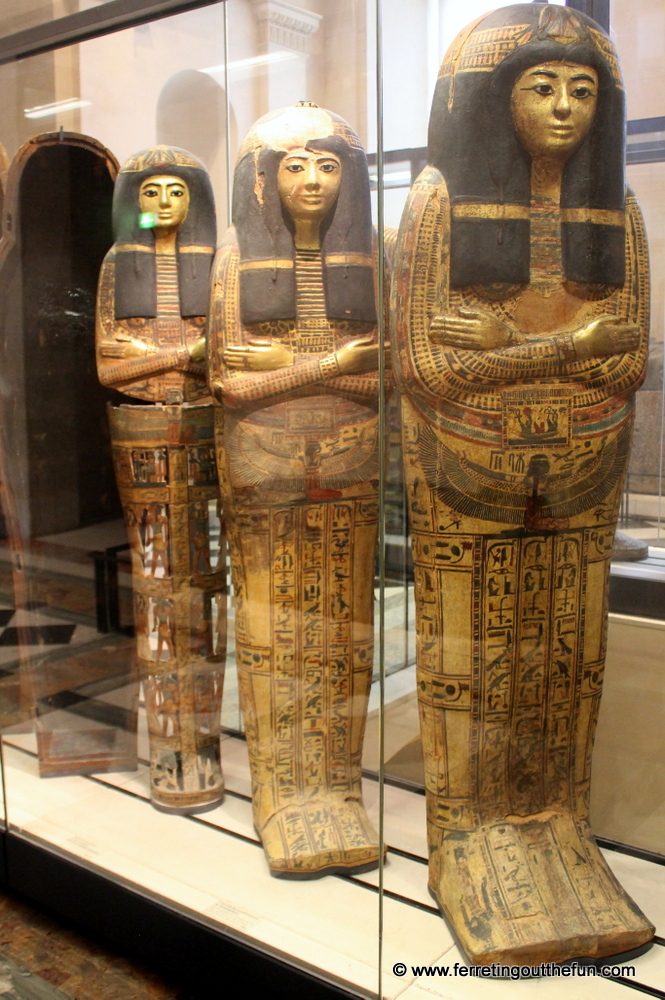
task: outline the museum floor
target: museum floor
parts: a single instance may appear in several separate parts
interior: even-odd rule
[[[166,982],[157,974],[55,920],[43,911],[14,896],[0,892],[0,1000],[132,1000],[199,1000],[194,995]]]

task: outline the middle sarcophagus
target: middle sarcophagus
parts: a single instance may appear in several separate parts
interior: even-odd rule
[[[373,244],[366,158],[357,136],[342,119],[311,104],[274,112],[259,120],[243,142],[234,178],[234,223],[215,263],[209,334],[210,382],[220,406],[217,421],[218,466],[230,546],[236,606],[236,645],[240,692],[252,771],[254,818],[273,875],[306,878],[336,871],[359,871],[378,864],[379,842],[361,799],[361,754],[373,664],[373,582],[378,519],[378,365]]]

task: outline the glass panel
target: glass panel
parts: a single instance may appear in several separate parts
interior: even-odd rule
[[[625,544],[613,562],[610,589],[610,623],[604,699],[597,732],[591,806],[595,832],[607,838],[665,855],[665,818],[661,804],[665,778],[659,741],[653,739],[653,725],[658,726],[664,698],[659,674],[665,653],[664,591],[665,587],[665,524],[663,520],[665,385],[663,379],[663,345],[665,285],[665,217],[662,210],[665,185],[665,98],[658,84],[663,75],[665,5],[647,0],[634,5],[616,0],[611,5],[611,23],[626,82],[628,128],[627,145],[627,182],[634,191],[644,219],[649,248],[651,276],[651,306],[649,360],[645,380],[636,395],[635,427],[619,527],[630,545],[642,545],[642,551],[627,552]],[[632,556],[644,556],[637,561],[627,561]]]
[[[375,773],[362,783],[362,807],[360,757],[368,689],[371,685],[370,718],[378,707],[378,657],[371,658],[378,482],[375,370],[367,373],[365,386],[349,398],[319,379],[319,371],[345,342],[373,332],[373,323],[329,320],[330,294],[348,295],[342,310],[366,312],[353,291],[325,292],[321,279],[338,280],[327,260],[335,257],[357,280],[370,283],[371,221],[365,205],[368,193],[361,146],[376,150],[374,4],[350,0],[293,5],[230,0],[228,82],[231,161],[236,164],[233,248],[237,237],[240,257],[241,316],[253,339],[282,344],[302,364],[303,378],[285,398],[271,371],[238,376],[231,382],[220,352],[247,343],[213,308],[210,323],[212,378],[222,382],[226,432],[222,450],[230,482],[222,484],[230,543],[234,598],[229,627],[235,630],[236,672],[226,669],[229,688],[239,679],[243,715],[223,745],[235,768],[232,788],[247,810],[253,793],[255,826],[263,840],[266,856],[248,876],[248,894],[259,893],[267,864],[287,877],[312,875],[331,866],[340,870],[341,878],[321,878],[287,921],[295,958],[317,955],[321,973],[362,990],[375,991],[378,924],[377,873],[359,870],[377,865],[378,787]],[[315,236],[309,251],[302,246],[296,177],[320,161],[322,170],[341,171],[339,199],[322,247]],[[293,887],[285,880],[274,893],[286,915]],[[266,260],[276,261],[274,284],[261,285]],[[294,276],[297,304],[280,275]],[[362,464],[354,442],[362,440],[366,451]],[[338,935],[338,913],[344,912],[344,934]],[[257,190],[262,216],[252,215]],[[342,236],[337,212],[351,232]],[[291,109],[266,121],[263,117],[281,109]],[[327,111],[345,120],[333,124]],[[348,389],[360,376],[351,374]]]
[[[27,139],[42,132],[62,130],[87,134],[102,142],[123,163],[134,151],[156,143],[181,146],[198,156],[206,165],[213,184],[220,232],[226,224],[227,185],[226,166],[226,98],[218,73],[210,72],[224,60],[224,4],[220,4],[91,40],[82,45],[70,47],[0,67],[3,92],[10,96],[0,108],[0,137],[9,160]]]
[[[17,509],[15,581],[24,622],[15,634],[26,701],[37,722],[9,719],[3,734],[12,829],[104,870],[192,915],[337,983],[373,996],[377,985],[379,787],[375,767],[367,777],[360,806],[362,736],[371,688],[371,714],[378,710],[379,659],[372,657],[378,495],[377,352],[370,193],[363,148],[376,153],[375,8],[368,0],[250,3],[232,0],[0,68],[0,84],[10,97],[0,111],[0,136],[11,164],[7,192],[12,237],[5,240],[5,365],[13,386],[0,417],[6,435],[8,486]],[[169,355],[163,369],[151,367],[165,337],[192,381],[200,376],[188,337],[204,307],[190,317],[172,314],[174,280],[180,305],[213,234],[177,247],[175,277],[150,199],[175,198],[162,153],[136,161],[119,175],[116,226],[127,231],[101,269],[97,359],[93,351],[94,290],[99,266],[112,241],[110,198],[118,163],[156,143],[181,148],[200,158],[210,175],[217,208],[218,244],[227,233],[231,167],[245,136],[261,116],[300,101],[320,106],[295,110],[309,121],[303,135],[323,157],[324,182],[329,164],[340,169],[340,223],[326,230],[326,279],[337,283],[337,312],[329,319],[320,253],[299,245],[292,322],[268,312],[258,334],[279,341],[316,377],[284,402],[243,411],[216,406],[217,449],[211,407],[184,394],[197,392]],[[239,290],[218,279],[210,337],[242,337],[242,327],[230,323]],[[144,266],[153,266],[157,308],[118,304]],[[201,194],[196,167],[175,153],[169,162],[189,194],[189,214]],[[225,638],[227,654],[221,713],[225,795],[221,804],[215,748]],[[255,177],[246,195],[280,205],[275,174]],[[295,260],[296,242],[280,210],[275,223],[288,248],[269,258]],[[295,611],[290,632],[283,624],[283,589],[291,573]],[[218,505],[215,454],[231,470]],[[336,355],[345,346],[352,359],[335,375]],[[227,533],[236,563],[227,584]],[[246,565],[236,558],[243,544],[252,551]],[[261,591],[270,572],[274,592]]]
[[[385,575],[385,829],[383,991],[384,996],[478,997],[482,988],[470,980],[469,961],[428,890],[428,880],[437,885],[436,862],[445,835],[451,848],[447,875],[463,896],[482,862],[476,854],[465,871],[465,837],[478,817],[454,814],[468,768],[486,790],[502,776],[500,725],[469,747],[465,707],[475,721],[483,703],[499,709],[499,695],[480,687],[481,653],[468,641],[472,630],[500,660],[502,622],[488,622],[491,612],[510,614],[512,596],[525,603],[532,578],[499,593],[497,580],[486,582],[485,605],[473,605],[479,618],[471,620],[472,601],[481,599],[464,591],[462,583],[474,544],[483,544],[478,524],[465,533],[459,523],[469,524],[450,504],[452,488],[436,497],[433,483],[442,483],[444,460],[440,451],[427,453],[427,442],[440,442],[459,453],[459,436],[464,436],[467,462],[474,462],[472,418],[455,434],[447,432],[456,415],[452,401],[444,412],[449,425],[431,417],[438,404],[420,396],[421,406],[403,431],[397,409],[390,423],[385,495],[386,564]],[[618,526],[633,538],[649,542],[649,558],[639,563],[616,559],[611,562],[608,639],[603,697],[594,752],[590,807],[591,825],[611,869],[661,934],[663,914],[658,895],[646,885],[661,885],[661,867],[640,850],[665,855],[660,724],[665,694],[660,678],[665,631],[662,608],[663,352],[663,236],[662,197],[665,121],[660,81],[665,33],[659,29],[665,10],[662,0],[634,4],[612,0],[612,32],[622,64],[628,100],[628,178],[645,216],[652,270],[651,342],[647,377],[636,398],[636,427]],[[407,19],[401,5],[385,1],[383,23],[385,78],[385,223],[389,253],[411,188],[427,161],[427,129],[435,83],[445,53],[456,34],[481,16],[507,4],[434,1],[411,8]],[[510,879],[524,874],[514,844],[498,843],[482,848],[493,855],[507,911],[513,898],[527,900],[526,878],[512,889]],[[482,934],[495,898],[490,896],[467,897],[466,926]],[[400,282],[392,299],[397,330],[411,275],[428,263],[409,255],[410,266],[392,276]],[[665,976],[647,963],[661,961],[658,948],[636,962],[636,981],[662,990]],[[431,299],[410,302],[410,322],[419,310],[437,314]],[[413,220],[402,235],[409,254],[415,255]],[[420,231],[423,239],[446,230],[439,219]],[[541,980],[537,991],[559,996],[559,985]],[[430,537],[423,526],[434,508],[440,516]],[[513,763],[520,753],[519,734],[510,734]],[[593,597],[589,597],[586,644],[590,647]],[[421,356],[410,371],[413,380],[426,363]],[[393,365],[404,373],[404,360],[393,353]],[[370,158],[373,186],[377,184],[376,158]],[[366,766],[378,769],[380,763],[366,752]],[[449,163],[458,145],[448,136]],[[466,78],[459,66],[456,85],[463,89]],[[547,670],[559,670],[548,651]],[[429,848],[425,788],[429,795]],[[450,469],[451,480],[462,463],[459,459]],[[427,425],[436,429],[436,437],[427,438]],[[505,538],[513,537],[511,526],[505,523]],[[617,843],[638,853],[629,857]],[[405,929],[395,948],[397,927]],[[586,984],[582,995],[596,995]]]

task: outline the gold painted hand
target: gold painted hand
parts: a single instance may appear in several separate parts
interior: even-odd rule
[[[195,363],[204,363],[206,359],[206,337],[202,335],[188,348],[190,360]]]
[[[605,315],[597,318],[573,335],[573,340],[577,357],[584,358],[602,356],[633,351],[639,346],[640,336],[640,331],[637,325],[630,323],[619,317]]]
[[[230,346],[223,351],[223,361],[228,368],[255,371],[270,371],[293,365],[293,354],[288,348],[277,342],[256,339],[248,341],[246,345]]]
[[[378,370],[379,360],[379,347],[372,336],[353,341],[345,345],[335,353],[340,375],[357,374]]]
[[[514,342],[510,328],[502,321],[492,314],[476,308],[460,308],[457,315],[436,316],[432,319],[429,330],[429,338],[433,343],[468,350],[490,351],[508,346]]]
[[[115,339],[101,340],[99,347],[100,355],[105,358],[122,359],[128,359],[145,357],[157,353],[157,348],[134,338],[127,337],[119,338]]]

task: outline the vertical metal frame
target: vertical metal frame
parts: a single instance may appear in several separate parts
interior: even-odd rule
[[[378,300],[377,321],[377,333],[379,345],[379,396],[378,407],[379,429],[379,501],[378,522],[379,624],[378,646],[379,658],[379,744],[378,749],[379,765],[378,769],[379,801],[378,939],[377,958],[377,993],[380,1000],[383,996],[384,879],[385,851],[385,782],[384,769],[385,747],[385,530],[386,448],[387,444],[385,378],[386,369],[385,288],[384,211],[383,87],[382,0],[374,0],[376,24],[376,68],[377,192],[378,268],[377,296]]]

